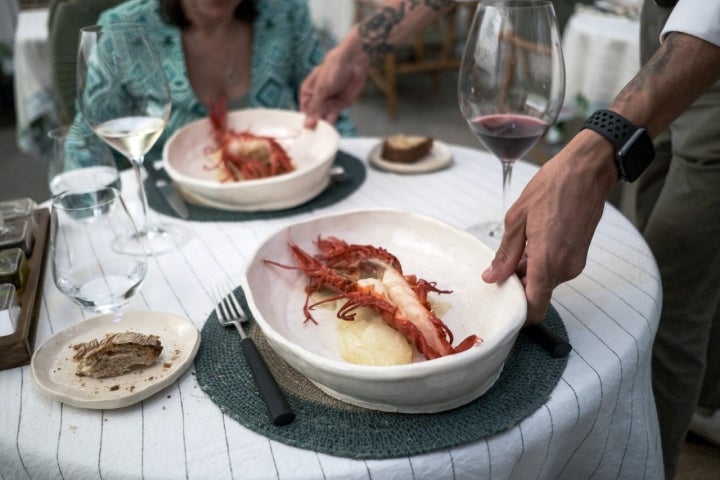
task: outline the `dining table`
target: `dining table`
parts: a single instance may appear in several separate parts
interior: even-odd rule
[[[566,70],[566,85],[563,109],[566,116],[573,112],[580,116],[586,116],[600,108],[606,108],[625,85],[633,78],[640,68],[640,32],[639,7],[616,12],[600,9],[593,5],[577,4],[574,12],[568,20],[563,32],[562,41]]]
[[[373,209],[397,209],[421,213],[461,229],[501,217],[501,162],[482,149],[449,144],[451,162],[443,168],[417,173],[379,169],[367,159],[381,139],[373,137],[341,138],[339,152],[347,162],[346,171],[357,182],[336,198],[287,211],[247,214],[191,207],[190,219],[182,220],[149,191],[152,220],[179,224],[189,230],[189,240],[171,252],[149,258],[146,281],[123,312],[164,312],[190,321],[202,334],[197,358],[175,381],[148,398],[120,408],[81,408],[51,399],[39,390],[30,364],[0,371],[0,479],[102,478],[163,479],[491,479],[663,479],[660,437],[651,385],[651,349],[661,310],[661,283],[655,260],[641,234],[613,205],[606,204],[580,275],[554,289],[551,304],[558,332],[569,340],[573,350],[563,359],[535,353],[541,360],[519,365],[502,387],[508,389],[491,395],[506,375],[505,370],[494,388],[467,408],[432,414],[395,414],[357,408],[345,411],[319,403],[305,410],[308,398],[292,395],[287,398],[298,414],[293,423],[280,427],[269,424],[258,395],[219,373],[217,362],[233,364],[243,359],[229,357],[230,343],[240,341],[231,329],[222,346],[207,345],[220,335],[212,317],[217,298],[212,290],[218,285],[239,286],[246,262],[266,237],[294,223],[336,213]],[[52,336],[96,315],[74,304],[55,287],[49,264],[44,278],[36,327],[35,350]],[[511,196],[517,196],[539,167],[521,159],[515,165]],[[121,174],[123,194],[134,192],[137,186],[132,171]],[[550,366],[551,379],[536,373],[534,362]],[[481,430],[506,415],[512,416],[497,429]],[[224,396],[212,385],[217,381],[228,382]],[[534,348],[530,343],[519,346],[518,358]],[[494,405],[481,402],[486,395],[494,398]],[[516,413],[517,404],[532,406]],[[291,369],[283,375],[299,377]]]

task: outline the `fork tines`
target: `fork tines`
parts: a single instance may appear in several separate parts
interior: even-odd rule
[[[243,320],[245,315],[242,308],[232,288],[229,293],[223,294],[219,287],[215,287],[214,291],[214,295],[216,299],[216,313],[219,319],[236,319]]]

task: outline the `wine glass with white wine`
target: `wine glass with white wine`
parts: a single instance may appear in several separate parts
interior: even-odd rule
[[[134,217],[140,233],[117,243],[117,248],[126,253],[139,255],[161,253],[175,249],[187,239],[187,230],[177,225],[156,225],[148,220],[149,209],[142,179],[142,166],[145,155],[155,143],[164,129],[171,111],[171,96],[160,58],[143,26],[133,24],[111,24],[85,27],[80,30],[77,70],[77,96],[79,109],[90,128],[101,138],[130,161],[136,175],[141,212]]]
[[[489,0],[478,5],[468,36],[460,68],[458,89],[460,109],[470,128],[482,144],[500,160],[502,167],[502,216],[506,213],[513,164],[532,149],[556,120],[561,109],[565,90],[565,73],[559,29],[553,6],[550,1],[505,0],[497,1]],[[503,221],[496,221],[471,227],[469,231],[490,244],[498,245],[503,233]]]

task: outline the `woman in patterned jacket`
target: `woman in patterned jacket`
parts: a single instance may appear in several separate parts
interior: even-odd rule
[[[208,116],[209,105],[221,97],[227,98],[229,111],[240,108],[276,108],[297,110],[299,105],[299,89],[303,80],[315,66],[321,62],[324,55],[305,0],[129,0],[103,12],[99,19],[98,24],[135,23],[144,25],[159,52],[172,95],[172,106],[170,118],[162,135],[146,158],[159,158],[165,141],[179,128],[192,121]],[[352,136],[355,130],[347,115],[342,115],[335,125],[342,136]],[[77,113],[74,122],[74,128],[85,127],[82,113]]]

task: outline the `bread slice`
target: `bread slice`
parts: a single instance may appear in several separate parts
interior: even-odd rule
[[[154,335],[148,335],[132,332],[106,334],[104,338],[99,340],[95,339],[88,342],[71,346],[76,352],[73,358],[77,363],[76,375],[81,376],[88,376],[99,378],[114,377],[128,372],[135,368],[142,366],[150,366],[156,361],[163,349],[158,336]]]
[[[413,163],[428,155],[433,145],[433,138],[422,136],[408,136],[401,134],[385,138],[383,142],[381,155],[383,159],[393,162],[406,163]]]

